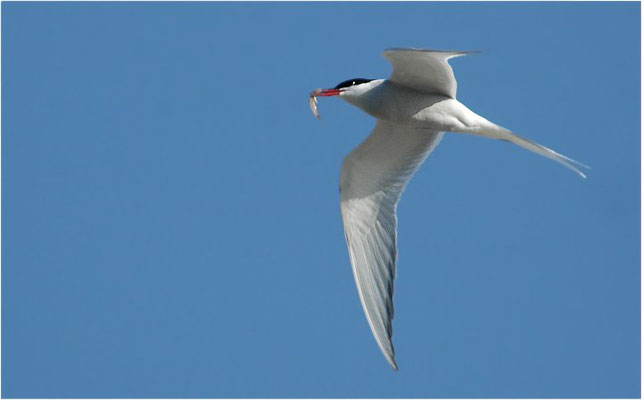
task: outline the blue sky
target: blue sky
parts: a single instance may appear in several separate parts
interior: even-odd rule
[[[2,3],[2,397],[640,397],[640,7],[639,3],[347,4],[87,3]],[[338,174],[342,158],[371,131],[373,119],[338,99],[320,99],[320,122],[308,110],[307,93],[353,77],[386,78],[391,69],[379,53],[388,46],[480,50],[485,52],[453,61],[461,101],[486,118],[591,166],[587,181],[551,161],[502,142],[449,133],[411,183],[399,206],[399,258],[395,297],[394,339],[400,371],[394,374],[378,350],[362,312],[350,270],[338,208]]]

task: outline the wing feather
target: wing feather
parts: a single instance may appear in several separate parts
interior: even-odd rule
[[[441,140],[444,133],[396,125],[379,120],[370,136],[345,158],[342,166],[340,180],[342,219],[353,272],[360,300],[368,322],[378,345],[386,358],[396,371],[397,367],[394,358],[394,348],[391,340],[392,332],[394,278],[397,255],[396,238],[396,206],[408,182],[426,158]]]
[[[395,83],[421,91],[429,93],[435,93],[444,95],[454,99],[457,91],[457,83],[452,69],[448,62],[452,58],[468,54],[472,52],[454,51],[445,51],[410,49],[388,49],[383,52],[383,56],[392,64],[393,70],[389,80]]]

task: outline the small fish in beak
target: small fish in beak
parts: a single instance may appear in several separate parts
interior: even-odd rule
[[[318,108],[317,97],[322,97],[337,96],[341,94],[341,89],[336,88],[332,89],[316,89],[310,93],[309,98],[309,106],[312,112],[318,120],[320,117],[320,113],[318,112]]]
[[[310,109],[316,118],[319,119],[321,116],[319,112],[318,111],[318,104],[317,97],[318,95],[321,91],[321,89],[317,89],[313,91],[312,91],[309,96],[309,105]]]

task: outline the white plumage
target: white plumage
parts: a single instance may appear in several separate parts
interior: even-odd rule
[[[395,354],[392,342],[393,290],[397,255],[396,244],[397,204],[408,182],[442,138],[445,131],[471,134],[507,141],[563,164],[583,177],[580,167],[588,167],[545,147],[523,138],[481,117],[456,100],[457,84],[448,60],[468,53],[462,52],[405,49],[389,49],[382,54],[392,63],[393,71],[389,79],[370,80],[357,78],[343,82],[333,89],[318,89],[311,94],[311,106],[316,115],[316,96],[338,96],[378,119],[370,135],[344,159],[340,175],[340,204],[346,240],[353,272],[360,300],[375,340],[389,363],[396,370]]]

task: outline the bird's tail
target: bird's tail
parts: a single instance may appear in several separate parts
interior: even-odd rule
[[[581,169],[590,169],[590,167],[563,155],[558,153],[553,150],[522,137],[508,130],[489,121],[485,120],[482,126],[473,127],[463,130],[463,133],[467,133],[503,140],[512,143],[525,149],[553,160],[565,166],[573,171],[583,178],[586,178],[586,174]]]

